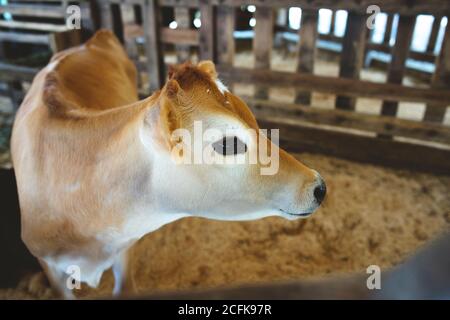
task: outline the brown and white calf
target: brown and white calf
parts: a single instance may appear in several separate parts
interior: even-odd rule
[[[226,89],[217,78],[214,63],[205,60],[197,65],[186,64],[173,68],[169,73],[169,80],[162,89],[146,99],[138,101],[135,68],[114,35],[107,31],[100,31],[84,45],[56,54],[48,65],[38,74],[17,114],[12,135],[12,152],[21,208],[22,238],[32,253],[39,259],[51,282],[65,297],[72,297],[67,285],[67,271],[73,264],[80,268],[82,281],[93,287],[97,286],[104,271],[112,266],[115,277],[114,293],[119,293],[122,287],[131,285],[126,274],[126,251],[142,236],[182,217],[197,216],[225,220],[248,220],[274,215],[291,219],[307,216],[317,209],[325,194],[325,185],[318,173],[305,166],[262,136],[247,134],[248,129],[258,129],[257,122],[246,104]],[[176,144],[186,154],[193,145],[172,137],[175,130],[182,128],[192,133],[195,121],[200,121],[204,128],[233,129],[236,135],[230,138],[244,146],[238,154],[223,152],[222,148],[215,148],[225,137],[219,137],[217,142],[206,146],[219,157],[230,158],[241,156],[257,149],[261,139],[279,154],[279,169],[275,175],[261,175],[261,162],[241,164],[236,163],[190,164],[173,161],[173,148]]]

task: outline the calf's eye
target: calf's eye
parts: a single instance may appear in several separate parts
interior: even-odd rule
[[[235,136],[231,137],[225,137],[220,140],[217,141],[212,144],[213,149],[218,153],[225,156],[228,155],[233,155],[245,153],[247,151],[247,147],[245,143]]]

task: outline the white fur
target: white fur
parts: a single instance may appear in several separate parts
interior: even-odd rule
[[[227,87],[223,84],[221,80],[217,78],[215,82],[216,82],[217,87],[222,94],[224,94],[227,90],[227,92],[229,91]]]

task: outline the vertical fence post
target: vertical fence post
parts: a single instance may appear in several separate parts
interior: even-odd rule
[[[185,7],[175,7],[174,10],[175,21],[177,22],[177,29],[189,29],[190,27],[190,16],[189,9]],[[180,63],[189,60],[190,54],[190,47],[187,45],[176,45],[177,62]]]
[[[442,16],[438,15],[435,15],[432,27],[427,46],[426,52],[433,54],[436,44],[437,37],[440,29],[441,19],[442,21]]]
[[[136,5],[125,3],[120,6],[121,10],[120,19],[122,36],[124,37],[122,42],[127,52],[129,58],[135,62],[139,60],[139,56],[138,47],[136,41],[136,35],[134,29],[134,25],[132,30],[129,30],[125,33],[124,25],[130,23],[137,24],[136,20],[135,11]],[[138,84],[140,80],[140,76],[138,76]],[[126,21],[122,19],[128,19]],[[140,7],[139,5],[136,7]]]
[[[310,74],[314,73],[314,60],[316,44],[317,34],[318,33],[317,28],[318,13],[317,9],[312,9],[308,10],[304,9],[302,13],[301,26],[299,32],[300,37],[299,52],[299,60],[297,68],[297,72],[302,73],[306,73]],[[296,94],[295,102],[298,103],[307,105],[311,104],[311,92],[301,92],[301,91]]]
[[[113,30],[113,21],[111,7],[109,0],[98,0],[99,2],[99,6],[98,4],[99,9],[100,19],[100,24],[102,28],[107,28],[105,29]]]
[[[334,35],[335,30],[336,18],[336,10],[333,10],[332,13],[330,22],[330,26],[329,33],[330,35]]]
[[[253,48],[255,57],[255,69],[270,69],[271,52],[272,48],[273,34],[273,13],[272,8],[268,7],[257,7],[255,14],[256,24],[254,30]],[[268,99],[268,93],[267,88],[259,87],[257,85],[255,92],[255,97],[259,99]]]
[[[391,52],[391,60],[388,71],[387,80],[388,83],[401,84],[405,71],[405,65],[410,49],[411,41],[416,18],[415,16],[405,15],[400,15],[398,25],[396,40],[395,44]],[[397,112],[398,105],[398,101],[384,101],[382,106],[381,113],[382,115],[395,116]]]
[[[149,78],[149,83],[150,91],[155,91],[162,87],[165,79],[165,70],[162,52],[162,44],[160,40],[160,13],[161,9],[158,5],[157,0],[144,0],[143,20],[145,39],[145,49],[147,61],[147,70]]]
[[[216,34],[217,44],[217,62],[224,66],[231,67],[233,66],[235,49],[234,35],[235,23],[235,11],[234,7],[222,6],[218,6],[216,14],[217,24]],[[229,80],[227,84],[231,91],[233,85]]]
[[[386,24],[383,39],[383,44],[389,46],[390,39],[391,37],[392,29],[394,14],[390,13],[386,15],[388,16],[387,17]]]
[[[124,43],[124,34],[122,17],[120,4],[119,4],[113,3],[115,4],[111,4],[111,11],[112,25],[112,29],[114,33],[122,44]]]
[[[200,48],[199,46],[200,59],[205,60],[209,60],[216,61],[215,50],[214,38],[215,32],[215,11],[213,5],[207,0],[199,0],[199,5],[201,17],[201,26],[199,32]]]
[[[218,63],[227,65],[232,66],[234,60],[235,46],[234,37],[233,35],[235,27],[235,16],[234,7],[219,6],[217,9],[217,28],[216,32],[217,42],[217,57]]]
[[[112,3],[108,0],[98,0],[99,15],[101,27],[108,29],[114,32],[114,33],[123,44],[124,38],[123,25],[121,13],[120,4]]]
[[[49,35],[49,41],[50,47],[54,53],[61,51],[74,46],[80,45],[82,42],[81,31],[77,29],[60,32],[56,32]]]
[[[436,63],[435,72],[432,79],[431,88],[441,88],[450,89],[450,26],[447,24],[441,51],[437,59]],[[437,122],[442,122],[444,118],[447,106],[448,105],[442,104],[428,104],[425,111],[424,120],[428,121]]]
[[[343,40],[343,46],[340,59],[339,77],[358,79],[363,63],[365,49],[367,29],[366,22],[367,15],[349,11],[347,21],[346,31]],[[356,99],[342,96],[336,96],[336,108],[346,110],[354,110]]]
[[[90,37],[94,32],[100,28],[100,14],[98,5],[98,1],[91,1],[87,2],[80,2],[81,14],[81,23],[83,30],[82,34],[84,39],[86,36]]]
[[[136,24],[141,25],[143,24],[142,11],[142,7],[139,5],[134,4],[133,7],[134,19]]]

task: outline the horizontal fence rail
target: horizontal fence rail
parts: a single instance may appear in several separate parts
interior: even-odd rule
[[[233,68],[221,67],[219,64],[218,69],[221,77],[226,80],[232,80],[239,79],[239,82],[253,84],[264,84],[268,86],[281,87],[290,87],[298,89],[344,95],[352,97],[361,97],[417,102],[439,102],[450,105],[450,91],[445,89],[423,88],[410,87],[397,84],[385,83],[376,83],[374,82],[341,77],[341,78],[286,72],[270,70],[261,70],[242,68]]]
[[[62,6],[57,6],[44,4],[34,5],[29,3],[25,4],[14,3],[2,6],[1,7],[2,12],[8,12],[13,15],[24,16],[40,17],[57,18],[64,18],[66,15],[65,7],[64,9]]]
[[[433,123],[427,123],[407,120],[385,116],[352,113],[339,110],[332,110],[316,108],[312,108],[296,104],[292,104],[268,101],[269,100],[259,100],[249,97],[243,97],[250,107],[258,119],[272,119],[276,118],[283,122],[283,119],[289,122],[296,121],[308,122],[320,125],[327,125],[373,132],[383,134],[387,134],[424,140],[432,139],[433,141],[447,143],[450,141],[450,127],[448,127]]]

